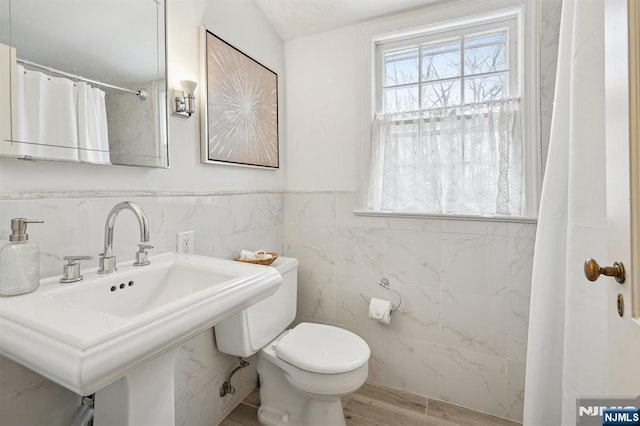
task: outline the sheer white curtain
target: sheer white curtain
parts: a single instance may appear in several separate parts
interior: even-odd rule
[[[603,30],[604,0],[564,0],[563,4],[554,108],[549,152],[543,187],[534,254],[525,389],[524,426],[576,425],[576,397],[599,397],[607,394],[607,285],[587,282],[582,270],[583,261],[589,257],[606,259],[607,233],[604,104],[604,34]]]
[[[497,215],[518,215],[522,214],[523,168],[520,103],[517,98],[497,101],[428,110],[412,113],[399,114],[395,113],[376,114],[373,125],[373,139],[367,209],[379,211],[405,211],[439,213]]]

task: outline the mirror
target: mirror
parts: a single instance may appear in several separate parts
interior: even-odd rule
[[[156,167],[168,167],[165,0],[0,0],[0,103],[0,128],[4,128],[1,134],[0,156],[14,158]],[[8,122],[11,131],[5,130]]]

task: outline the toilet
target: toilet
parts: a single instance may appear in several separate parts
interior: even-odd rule
[[[297,259],[280,257],[272,265],[282,274],[283,282],[274,294],[225,320],[215,326],[216,343],[220,352],[245,358],[258,352],[257,368],[260,379],[260,395],[261,405],[258,411],[258,420],[265,425],[341,426],[346,425],[340,398],[354,392],[364,384],[367,378],[370,349],[364,340],[350,331],[337,327],[312,323],[302,323],[291,329],[286,329],[295,318],[297,302]]]

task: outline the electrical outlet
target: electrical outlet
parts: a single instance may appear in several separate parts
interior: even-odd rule
[[[178,254],[192,254],[194,250],[194,231],[185,231],[177,233],[177,250],[176,250]]]

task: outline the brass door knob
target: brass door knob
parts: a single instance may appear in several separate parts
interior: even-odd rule
[[[614,277],[617,282],[621,284],[625,282],[625,278],[626,278],[624,266],[621,262],[614,262],[613,266],[604,267],[600,267],[594,259],[590,258],[585,261],[584,266],[584,272],[587,279],[591,281],[595,281],[602,275]]]

